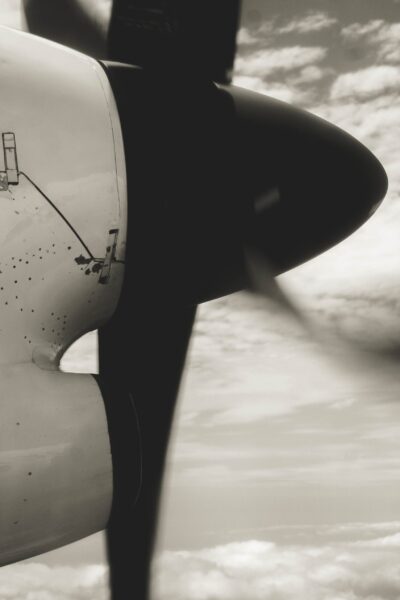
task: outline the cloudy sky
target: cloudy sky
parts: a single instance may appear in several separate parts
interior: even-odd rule
[[[340,344],[330,350],[325,342],[338,332],[362,346],[373,346],[385,351],[400,347],[400,203],[400,2],[393,0],[244,0],[235,83],[306,108],[346,129],[373,150],[389,172],[390,186],[387,200],[367,225],[338,247],[279,279],[310,320],[323,326],[325,345],[310,337],[310,332],[275,307],[240,294],[201,306],[199,311],[169,457],[157,557],[154,570],[154,600],[289,600],[300,598],[335,600],[393,600],[400,597],[398,558],[400,547],[400,379],[394,361],[377,360]],[[0,598],[28,600],[79,600],[107,598],[104,557],[101,534],[67,548],[0,570]],[[95,365],[95,336],[90,335],[73,347],[64,360],[65,369],[94,371]],[[1,22],[18,26],[18,1],[2,0]]]

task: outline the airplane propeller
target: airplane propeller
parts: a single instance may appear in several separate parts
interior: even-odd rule
[[[149,596],[150,567],[156,529],[159,497],[169,434],[197,304],[245,288],[274,300],[305,326],[307,321],[276,283],[275,276],[319,254],[350,234],[370,216],[386,193],[387,177],[377,158],[352,137],[322,119],[288,105],[230,85],[240,4],[238,0],[190,2],[183,0],[113,0],[107,39],[103,20],[89,16],[87,0],[62,0],[55,9],[53,0],[23,0],[29,31],[85,51],[99,59],[113,90],[122,127],[128,182],[128,226],[127,269],[119,304],[111,320],[99,330],[100,385],[106,404],[113,463],[113,504],[107,530],[112,598],[146,600]]]

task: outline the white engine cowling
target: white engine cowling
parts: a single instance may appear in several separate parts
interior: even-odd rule
[[[1,426],[0,453],[0,564],[5,565],[53,549],[105,528],[110,513],[112,500],[112,465],[106,415],[97,383],[91,376],[42,371],[32,363],[0,367],[0,404]]]
[[[59,371],[59,359],[75,339],[105,323],[115,310],[123,281],[127,214],[125,161],[120,123],[112,91],[102,67],[95,61],[81,54],[35,36],[1,28],[0,41],[0,330],[0,564],[6,564],[60,546],[104,528],[109,516],[112,500],[112,461],[105,408],[99,388],[93,376],[67,374]]]

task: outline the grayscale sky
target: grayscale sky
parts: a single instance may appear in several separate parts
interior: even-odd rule
[[[398,558],[400,547],[400,380],[395,363],[374,360],[340,346],[331,351],[311,339],[310,333],[274,306],[239,294],[200,307],[169,456],[157,557],[154,573],[154,600],[393,600],[400,597]],[[322,325],[325,332],[340,332],[350,339],[388,349],[400,343],[400,45],[400,2],[396,0],[244,0],[235,83],[301,106],[341,126],[366,144],[382,160],[391,181],[387,200],[370,221],[340,246],[278,279],[310,319]],[[12,600],[82,600],[107,598],[101,534],[68,547],[0,570],[0,597]],[[92,333],[70,350],[64,361],[65,369],[91,371],[95,368],[95,337]],[[1,22],[18,27],[18,0],[2,0]]]

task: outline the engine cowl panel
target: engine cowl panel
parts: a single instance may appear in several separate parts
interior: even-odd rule
[[[126,238],[126,177],[122,134],[112,91],[102,68],[97,62],[83,55],[37,37],[0,28],[0,74],[2,89],[0,100],[0,419],[2,431],[0,442],[0,565],[33,556],[84,537],[105,527],[109,518],[113,496],[112,443],[109,438],[108,418],[100,388],[92,376],[59,372],[59,360],[72,341],[108,321],[117,306],[123,281]]]
[[[0,346],[0,365],[34,361],[41,367],[57,369],[59,360],[66,348],[78,337],[105,322],[111,315],[117,304],[123,277],[126,236],[126,188],[124,154],[119,120],[112,92],[102,69],[97,62],[83,55],[37,37],[1,28],[0,36],[2,94],[0,104],[0,324],[2,335]]]
[[[79,539],[104,528],[110,515],[113,490],[113,469],[106,414],[101,394],[95,381],[90,375],[77,375],[45,371],[32,364],[0,366],[0,418],[1,422],[0,461],[0,565],[4,565],[48,551]]]

